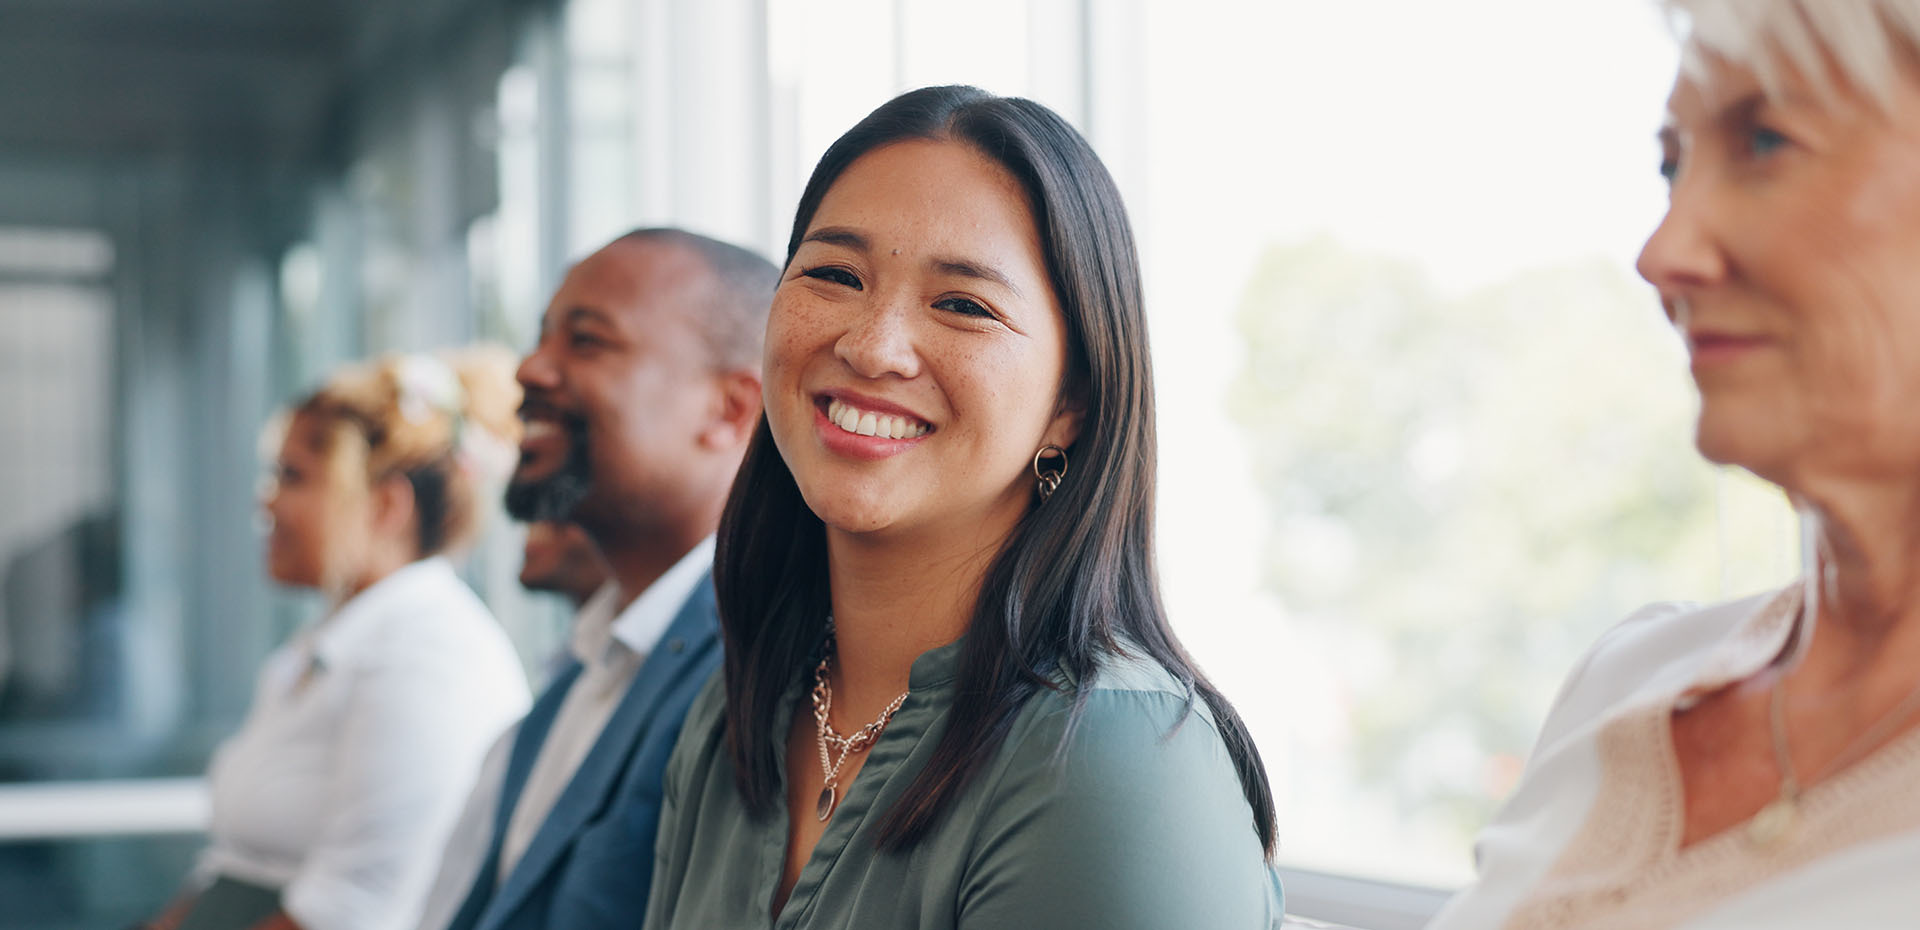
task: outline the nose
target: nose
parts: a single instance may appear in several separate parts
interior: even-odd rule
[[[559,384],[559,372],[550,352],[547,339],[543,338],[523,360],[516,371],[516,380],[522,388],[529,392],[538,390],[549,391],[555,390]]]
[[[875,379],[891,375],[903,378],[914,378],[919,372],[919,358],[913,341],[912,322],[917,303],[904,296],[888,299],[876,295],[875,299],[857,311],[857,315],[835,344],[836,356],[862,378]]]
[[[272,476],[263,474],[256,480],[255,491],[256,517],[263,521],[271,521],[279,495],[279,482]]]
[[[1643,247],[1636,263],[1637,272],[1657,289],[1669,319],[1676,322],[1677,306],[1691,295],[1724,279],[1728,263],[1720,244],[1716,224],[1718,219],[1711,194],[1703,181],[1689,181],[1683,173],[1676,181],[1670,197],[1669,209]]]

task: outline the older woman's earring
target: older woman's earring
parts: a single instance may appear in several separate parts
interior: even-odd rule
[[[1064,449],[1050,444],[1041,448],[1035,455],[1032,468],[1037,480],[1037,491],[1043,503],[1056,491],[1068,468],[1068,460]],[[1050,462],[1043,468],[1042,459],[1057,459],[1057,464]]]

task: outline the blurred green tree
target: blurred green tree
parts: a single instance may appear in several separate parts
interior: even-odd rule
[[[1295,622],[1321,624],[1347,647],[1339,657],[1358,786],[1393,798],[1405,815],[1467,836],[1508,790],[1555,689],[1579,654],[1606,628],[1651,599],[1709,599],[1785,580],[1780,552],[1792,549],[1792,524],[1783,502],[1745,475],[1719,475],[1692,447],[1693,392],[1680,350],[1646,288],[1600,260],[1535,271],[1455,299],[1442,295],[1412,266],[1322,240],[1268,251],[1246,289],[1238,320],[1246,353],[1231,392],[1232,415],[1247,431],[1256,477],[1270,512],[1264,579]]]

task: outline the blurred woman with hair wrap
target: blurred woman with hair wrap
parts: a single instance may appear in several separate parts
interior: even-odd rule
[[[529,697],[523,673],[506,635],[448,560],[474,540],[514,461],[519,395],[510,352],[479,348],[441,355],[398,355],[343,370],[282,417],[268,437],[279,444],[265,509],[271,524],[267,547],[268,572],[282,585],[321,591],[330,603],[327,613],[267,659],[246,722],[218,749],[208,773],[213,806],[209,846],[181,899],[154,923],[159,927],[373,930],[411,926],[431,880],[435,858],[489,743],[526,710]]]

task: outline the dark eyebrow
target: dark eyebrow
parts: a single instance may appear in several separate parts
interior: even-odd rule
[[[597,308],[581,305],[573,305],[565,309],[561,315],[562,324],[572,324],[584,321],[597,323],[608,326],[613,326],[614,322],[609,315]]]
[[[617,331],[619,327],[612,317],[602,310],[590,306],[575,304],[556,311],[542,314],[537,338],[543,339],[565,327],[575,326],[582,323],[593,324]]]
[[[929,264],[940,273],[997,283],[1016,295],[1025,296],[1006,274],[988,265],[960,258],[943,257],[931,260]],[[848,227],[824,227],[812,231],[803,238],[802,242],[816,242],[844,247],[864,252],[871,251],[871,243],[863,233]]]
[[[865,236],[851,228],[843,227],[824,227],[813,231],[803,238],[802,242],[815,242],[846,247],[861,251],[868,251],[869,243]]]
[[[1024,296],[1021,291],[1008,276],[995,268],[975,262],[956,258],[936,258],[930,263],[940,273],[987,281],[998,284],[1018,296]]]

